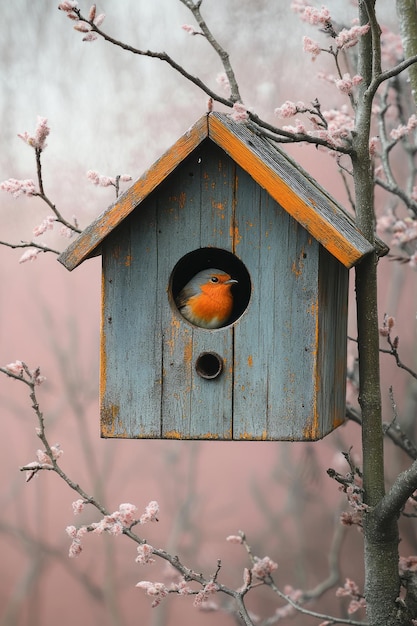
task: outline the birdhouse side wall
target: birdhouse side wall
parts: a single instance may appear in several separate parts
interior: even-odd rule
[[[319,255],[320,245],[263,189],[239,167],[236,174],[236,252],[248,268],[252,282],[252,296],[248,309],[235,328],[235,381],[233,434],[235,439],[300,440],[305,438],[306,425],[316,417],[317,391],[315,376],[317,367],[318,341],[317,329],[319,312],[318,297]]]
[[[345,421],[346,401],[347,351],[348,299],[349,277],[349,271],[322,247],[320,247],[319,300],[319,334],[317,368],[318,399],[317,422],[307,426],[305,435],[314,440],[323,437]]]

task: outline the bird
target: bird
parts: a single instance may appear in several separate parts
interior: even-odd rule
[[[203,328],[210,329],[220,328],[226,324],[232,312],[233,304],[233,295],[231,289],[233,285],[239,282],[221,269],[210,268],[201,271],[194,275],[192,279],[185,285],[178,295],[175,301],[180,312],[187,320],[193,324]]]

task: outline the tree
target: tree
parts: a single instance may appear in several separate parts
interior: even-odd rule
[[[306,122],[298,119],[295,126],[280,127],[263,119],[244,104],[237,79],[228,54],[213,35],[201,13],[202,1],[180,0],[195,18],[196,26],[185,25],[184,29],[192,35],[209,43],[219,57],[223,70],[219,80],[228,90],[226,95],[211,88],[207,82],[189,72],[170,55],[128,45],[109,35],[102,29],[104,14],[98,15],[94,5],[85,16],[74,2],[67,0],[59,5],[86,41],[101,39],[136,56],[158,59],[207,94],[210,110],[214,102],[228,108],[235,120],[252,124],[271,141],[285,144],[308,143],[328,151],[335,157],[351,198],[357,224],[367,239],[375,245],[375,189],[380,188],[401,205],[384,217],[402,251],[395,259],[412,265],[416,263],[415,238],[417,209],[415,185],[415,132],[417,120],[404,74],[409,69],[413,87],[417,56],[412,48],[414,22],[405,11],[415,17],[415,8],[409,3],[397,2],[401,33],[405,43],[406,59],[402,59],[399,49],[392,52],[388,68],[383,66],[390,55],[390,35],[380,27],[376,13],[378,1],[363,0],[358,3],[358,21],[351,28],[338,26],[324,7],[317,9],[300,0],[292,6],[306,22],[322,30],[322,45],[305,36],[303,48],[315,58],[325,52],[334,59],[336,74],[328,79],[347,99],[342,108],[325,111],[317,98],[310,104],[287,101],[275,111],[280,117],[303,116]],[[412,624],[417,617],[414,573],[415,562],[402,563],[401,576],[398,567],[398,517],[417,488],[417,463],[410,444],[402,434],[396,439],[413,459],[413,463],[397,477],[385,493],[383,437],[379,360],[379,334],[387,337],[389,353],[401,364],[398,352],[398,339],[391,336],[393,320],[387,316],[380,332],[377,302],[378,248],[356,268],[357,331],[360,412],[351,413],[362,425],[363,468],[359,470],[347,454],[351,466],[348,475],[332,474],[342,485],[355,509],[355,521],[363,525],[365,552],[365,589],[368,623],[372,625]],[[209,580],[197,574],[170,555],[163,554],[137,539],[131,528],[139,523],[132,509],[118,511],[109,517],[109,512],[98,504],[106,531],[123,532],[139,544],[139,561],[146,562],[155,555],[165,558],[185,577],[176,590],[180,593],[194,593],[185,585],[190,578],[202,586],[197,595],[199,603],[219,589],[235,599],[241,619],[247,624],[253,623],[245,607],[245,596],[260,580],[298,610],[304,611],[301,600],[282,593],[276,586],[272,575],[275,565],[270,559],[253,559],[251,569],[245,573],[244,587],[237,592],[218,583],[218,569]],[[38,182],[7,180],[2,188],[16,194],[37,195],[52,209],[53,217],[40,225],[43,232],[57,221],[70,230],[79,231],[77,223],[66,220],[46,195],[43,188],[41,159],[48,128],[45,121],[41,120],[36,134],[21,137],[34,148],[37,161]],[[46,455],[25,470],[32,472],[51,468],[59,472],[59,451],[50,446],[43,430],[42,416],[38,415]],[[26,383],[34,395],[40,374],[17,362],[1,371]],[[408,157],[409,173],[406,181],[394,172],[393,149],[403,148]],[[157,604],[167,592],[166,587],[147,584],[142,586]],[[56,250],[31,242],[16,245],[32,250],[26,258],[35,258],[39,252]],[[143,521],[154,520],[157,508],[153,505],[143,515]],[[72,528],[73,550],[79,550],[81,535]],[[118,187],[119,178],[101,179],[101,183]],[[84,501],[91,502],[91,497],[81,490],[79,494]],[[360,593],[352,587],[345,590],[358,598]],[[403,207],[407,216],[403,221],[397,216]],[[405,598],[400,601],[401,585],[406,589]],[[250,551],[244,536],[238,540]],[[330,624],[348,620],[329,618]],[[38,402],[33,395],[34,408],[38,413]]]

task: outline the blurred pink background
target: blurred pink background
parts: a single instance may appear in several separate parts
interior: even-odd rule
[[[341,507],[348,508],[336,484],[325,475],[328,466],[347,472],[340,451],[350,448],[360,458],[359,428],[353,424],[345,425],[324,440],[313,444],[101,440],[99,436],[98,391],[100,259],[92,259],[70,274],[50,255],[39,255],[35,262],[18,264],[22,251],[0,247],[0,366],[21,359],[31,367],[39,365],[47,380],[37,391],[52,443],[59,442],[63,447],[62,467],[89,492],[93,493],[112,511],[122,502],[133,502],[141,512],[151,499],[160,502],[160,522],[142,528],[150,544],[179,555],[186,565],[206,574],[214,573],[218,558],[223,562],[220,581],[238,588],[248,562],[243,548],[226,542],[225,537],[243,529],[256,556],[268,555],[280,565],[275,579],[279,585],[311,590],[328,576],[328,555]],[[69,220],[74,214],[83,228],[113,201],[112,189],[94,188],[84,175],[90,168],[110,176],[127,173],[135,179],[205,111],[207,97],[156,60],[135,58],[100,41],[86,44],[54,2],[15,1],[2,7],[2,61],[0,178],[36,178],[34,152],[17,137],[17,132],[34,131],[37,114],[47,117],[52,130],[43,157],[45,192]],[[135,584],[141,580],[165,580],[164,564],[136,565],[136,546],[125,537],[87,536],[79,559],[69,559],[66,525],[98,521],[98,515],[88,510],[79,518],[74,518],[71,503],[79,497],[47,471],[27,484],[18,467],[34,459],[39,443],[35,433],[36,422],[25,386],[2,375],[0,379],[1,436],[0,547],[0,626],[68,626],[75,621],[103,626],[217,624],[234,624],[225,598],[215,598],[224,608],[223,614],[202,613],[193,608],[191,598],[169,597],[156,610]],[[285,4],[231,0],[225,3],[202,4],[210,27],[231,54],[246,104],[274,123],[273,109],[287,99],[310,101],[318,95],[327,109],[339,103],[331,88],[312,79],[330,61],[319,59],[314,66],[301,52],[302,26]],[[97,8],[108,15],[102,27],[114,36],[142,47],[166,51],[220,91],[215,79],[222,70],[202,38],[188,36],[180,26],[193,20],[180,2],[166,0],[150,3],[127,0],[121,5],[105,0]],[[416,273],[382,259],[381,268],[380,312],[395,316],[402,360],[416,369]],[[0,193],[0,239],[13,242],[32,239],[32,230],[51,211],[35,198],[14,198]],[[401,419],[412,425],[417,389],[387,355],[381,355],[385,421],[392,420],[387,388],[392,384]],[[288,152],[346,206],[347,199],[333,160],[313,148],[294,146]],[[341,551],[341,574],[362,583],[362,540],[356,529],[346,531]],[[266,588],[250,594],[247,606],[261,618],[268,618],[281,603]],[[347,604],[329,591],[314,609],[340,612]],[[388,443],[388,480],[408,462]],[[416,535],[406,523],[403,555],[416,550]],[[49,232],[39,240],[63,250],[69,241]],[[355,337],[354,277],[351,273],[350,334]],[[347,10],[335,7],[336,19],[348,21]],[[296,616],[291,623],[308,624],[309,617]],[[89,3],[79,2],[84,15]]]

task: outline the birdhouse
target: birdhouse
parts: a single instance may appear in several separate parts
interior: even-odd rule
[[[225,114],[212,113],[202,117],[165,154],[63,252],[59,259],[69,271],[91,256],[102,255],[101,373],[100,388],[101,433],[103,437],[240,440],[315,440],[324,437],[344,421],[347,337],[348,270],[374,249],[360,233],[349,215],[300,167],[248,123],[236,123]],[[184,288],[197,273],[210,269],[226,274],[234,281],[229,286],[233,304],[228,319],[218,327],[207,328],[185,318],[178,303]]]

